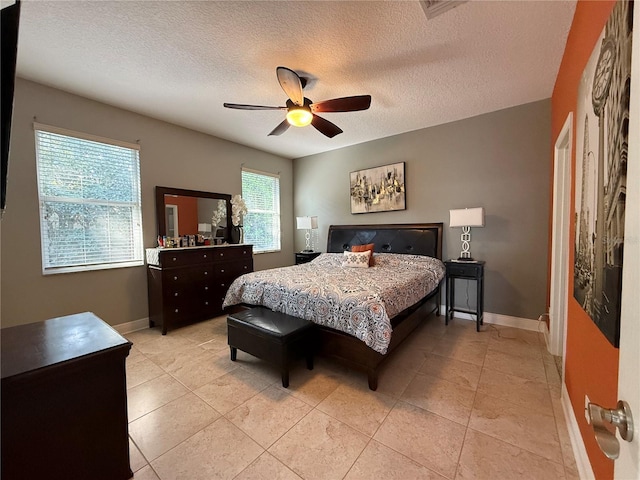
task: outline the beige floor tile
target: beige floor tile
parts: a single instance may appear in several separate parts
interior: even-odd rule
[[[150,462],[188,438],[220,417],[220,414],[191,392],[177,399],[130,423],[129,428],[129,434],[146,458]]]
[[[517,338],[493,337],[488,344],[488,349],[522,357],[533,358],[537,359],[542,358],[542,350],[541,346],[523,341]]]
[[[224,350],[229,351],[228,341],[226,334],[223,336],[217,336],[205,342],[199,344],[199,348],[200,347],[204,349],[218,352]]]
[[[208,352],[208,355],[189,361],[183,363],[178,367],[172,370],[170,374],[190,389],[196,389],[238,368],[235,362],[231,361],[225,350],[220,352]]]
[[[353,385],[340,386],[317,406],[318,409],[369,436],[373,436],[395,403],[395,399],[382,393],[372,391],[365,385]]]
[[[268,448],[311,410],[311,406],[278,388],[272,386],[262,391],[260,396],[255,396],[225,415],[228,419],[264,448]]]
[[[482,366],[487,352],[487,342],[471,340],[464,338],[447,339],[443,338],[431,351],[431,353],[445,357],[454,359],[473,364]]]
[[[130,462],[130,466],[133,472],[135,472],[139,470],[148,464],[147,460],[144,457],[133,441],[129,437],[129,448]]]
[[[538,382],[492,370],[488,368],[483,368],[477,391],[484,394],[504,399],[521,406],[531,408],[546,414],[553,415],[553,410],[548,386],[546,383]]]
[[[269,383],[265,381],[261,378],[241,368],[238,368],[194,390],[194,393],[205,401],[221,414],[225,414],[256,395],[269,386]]]
[[[148,358],[161,368],[170,373],[177,370],[186,364],[195,361],[200,361],[204,362],[213,356],[214,352],[205,349],[200,346],[193,343],[187,343],[175,348],[147,354]]]
[[[481,366],[445,357],[439,355],[429,354],[419,371],[421,373],[444,379],[461,386],[474,390],[477,388],[481,371]]]
[[[129,365],[139,362],[147,359],[147,357],[139,351],[139,349],[134,346],[132,346],[126,359],[126,364]]]
[[[408,457],[433,471],[448,478],[453,478],[464,437],[465,427],[459,424],[404,402],[398,402],[389,414],[373,438],[388,447]]]
[[[390,396],[396,398],[400,397],[406,388],[417,373],[417,370],[411,369],[399,369],[393,365],[385,363],[380,367],[378,374],[378,387],[376,391]],[[365,381],[361,382],[363,386],[367,387],[366,376],[365,377]],[[424,351],[425,355],[428,355],[426,351]]]
[[[132,364],[127,361],[126,366],[126,380],[127,388],[129,389],[159,376],[165,373],[163,369],[158,366],[150,360],[145,358]]]
[[[475,395],[475,391],[447,381],[443,379],[419,373],[414,378],[401,397],[402,400],[418,407],[449,419],[466,426],[468,422],[472,407]]]
[[[567,467],[565,467],[565,474],[566,480],[581,480],[577,468]]]
[[[316,364],[313,370],[308,370],[301,366],[290,372],[290,384],[287,390],[290,394],[310,405],[315,407],[341,385],[345,384],[343,377],[324,367]],[[282,388],[280,381],[273,384],[276,388]]]
[[[515,340],[532,345],[544,345],[544,339],[541,340],[538,332],[500,325],[492,325],[492,330],[491,332],[492,338],[496,338],[506,340]]]
[[[405,370],[414,371],[418,371],[425,359],[428,352],[415,344],[401,344],[398,348],[391,353],[389,358],[385,362],[385,367],[394,371],[401,371]]]
[[[469,424],[469,428],[476,430],[544,457],[556,463],[563,463],[554,415],[541,413],[512,403],[505,400],[477,393]]]
[[[395,480],[415,480],[419,479],[430,480],[444,480],[445,478],[432,471],[403,455],[373,440],[367,446],[351,469],[349,471],[344,480],[370,480],[374,479]]]
[[[151,340],[138,344],[133,343],[141,352],[149,358],[152,355],[166,352],[170,350],[174,350],[196,345],[196,343],[182,336],[169,334],[163,336],[161,335]]]
[[[151,466],[147,465],[138,471],[134,473],[134,480],[160,480]]]
[[[496,371],[539,382],[546,383],[546,375],[542,358],[534,358],[522,357],[493,350],[488,350],[483,367]]]
[[[188,390],[184,386],[167,374],[165,374],[128,390],[127,394],[128,412],[128,420],[131,422],[144,415],[188,393]]]
[[[237,366],[244,369],[249,372],[260,377],[271,384],[277,383],[281,383],[281,374],[278,368],[274,365],[240,350],[237,350],[237,357],[236,362],[232,362]],[[230,353],[227,348],[225,355],[230,359]],[[292,372],[294,367],[292,366]]]
[[[545,360],[544,365],[547,382],[550,385],[554,385],[559,386],[562,384],[561,375],[555,362],[546,362]]]
[[[261,447],[225,418],[221,417],[213,423],[152,462],[152,466],[162,480],[180,479],[199,480],[232,479],[249,465],[265,451]]]
[[[345,424],[317,410],[313,410],[292,428],[269,449],[270,453],[300,476],[306,480],[331,480],[343,478],[365,447],[370,438]]]
[[[234,480],[300,480],[301,478],[277,459],[267,452],[261,455],[261,456],[238,475]]]
[[[160,338],[161,336],[161,330],[158,326],[154,328],[147,328],[133,332],[128,333],[124,335],[126,339],[133,343],[136,347],[143,343]]]
[[[465,439],[457,473],[456,480],[514,479],[523,480],[537,480],[546,479],[560,480],[565,478],[563,464],[556,463],[517,447],[469,429]]]

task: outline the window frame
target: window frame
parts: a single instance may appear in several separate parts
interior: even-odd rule
[[[34,132],[37,189],[38,193],[39,221],[41,248],[41,262],[43,275],[104,270],[133,267],[144,265],[144,243],[142,223],[141,179],[140,170],[140,145],[107,138],[34,122],[33,126]],[[121,202],[105,201],[75,197],[60,197],[43,195],[41,184],[42,174],[40,164],[40,141],[38,136],[40,132],[68,137],[78,140],[125,148],[136,152],[135,164],[136,178],[131,179],[133,184],[137,183],[137,198],[130,202]],[[46,250],[50,243],[45,231],[47,219],[46,221],[45,201],[61,201],[55,198],[63,199],[63,203],[90,205],[119,206],[127,206],[132,208],[132,227],[130,239],[132,243],[131,254],[131,259],[123,261],[105,261],[98,263],[78,263],[61,266],[54,266],[46,265],[45,260],[48,256]],[[73,199],[80,200],[76,202],[70,201]]]
[[[278,196],[277,201],[275,204],[277,208],[277,212],[273,212],[272,215],[277,215],[278,222],[277,239],[277,248],[273,248],[264,250],[257,250],[255,243],[253,246],[253,253],[256,254],[277,253],[282,251],[282,229],[281,206],[280,179],[280,174],[263,171],[255,169],[249,168],[242,166],[241,171],[242,197],[247,202],[245,191],[244,182],[242,177],[245,172],[256,175],[262,175],[260,176],[275,178],[277,181],[277,190]],[[250,205],[247,203],[248,214],[252,212]],[[246,228],[246,218],[244,221]],[[269,213],[267,212],[259,212],[262,213]]]

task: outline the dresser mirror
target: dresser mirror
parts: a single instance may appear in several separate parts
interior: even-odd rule
[[[182,189],[156,186],[155,190],[156,198],[157,232],[159,237],[178,237],[188,235],[202,234],[210,238],[221,237],[228,241],[231,227],[231,195],[209,192]],[[217,226],[211,224],[214,212],[218,211],[219,200],[223,200],[226,205],[226,215],[221,218]]]

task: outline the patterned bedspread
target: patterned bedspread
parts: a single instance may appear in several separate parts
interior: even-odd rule
[[[240,304],[262,305],[274,310],[302,318],[355,336],[377,352],[385,355],[391,338],[392,329],[390,318],[416,303],[436,288],[444,276],[444,265],[440,260],[425,256],[384,253],[375,254],[375,266],[370,268],[342,267],[343,255],[336,253],[323,253],[310,263],[249,273],[237,278],[230,286],[222,307]]]

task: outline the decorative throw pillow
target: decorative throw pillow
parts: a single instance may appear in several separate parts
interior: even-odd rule
[[[367,268],[369,267],[369,259],[371,252],[369,250],[362,252],[352,252],[344,251],[344,255],[342,265],[344,267]]]
[[[351,252],[357,252],[370,251],[371,253],[369,259],[369,266],[371,267],[375,265],[375,262],[373,254],[374,249],[374,245],[375,244],[371,243],[370,244],[360,245],[353,245],[351,248]]]

